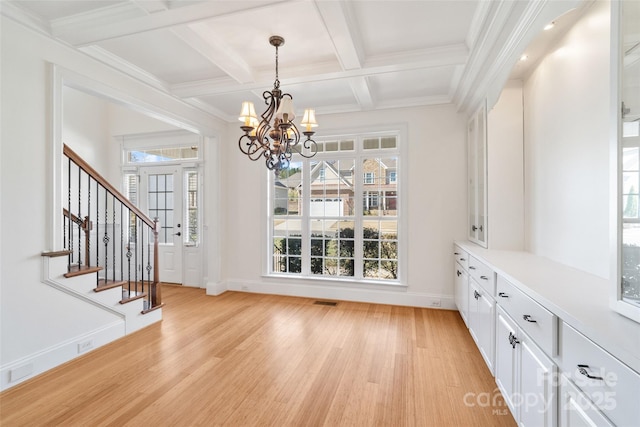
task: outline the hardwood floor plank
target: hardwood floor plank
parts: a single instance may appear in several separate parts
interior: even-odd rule
[[[216,297],[206,296],[203,290],[176,286],[163,286],[163,321],[96,350],[0,394],[0,425],[8,426],[328,426],[514,426],[513,421],[477,348],[457,313],[451,311],[343,302],[334,307],[314,305],[312,299],[230,292]]]

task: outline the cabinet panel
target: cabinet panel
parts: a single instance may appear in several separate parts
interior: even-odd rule
[[[469,323],[468,319],[469,305],[469,297],[468,276],[467,272],[456,263],[454,268],[455,272],[455,278],[454,282],[455,290],[455,302],[458,309],[463,320],[468,327]]]
[[[470,332],[476,343],[492,374],[494,373],[494,362],[495,350],[494,346],[495,324],[495,302],[491,296],[484,290],[473,280],[473,279],[469,279],[469,326]]]
[[[515,419],[518,420],[518,411],[514,404],[514,399],[517,388],[516,384],[518,363],[518,352],[513,342],[513,337],[518,335],[517,327],[514,321],[498,306],[496,310],[497,315],[496,320],[496,349],[495,376],[496,382]]]
[[[520,380],[520,427],[554,427],[557,411],[557,393],[556,389],[557,367],[534,343],[526,334],[520,334]]]
[[[639,425],[640,415],[640,376],[581,334],[563,322],[562,326],[561,343],[562,367],[564,374],[573,380],[574,385],[587,395],[594,405],[616,424],[620,426],[630,426]]]
[[[563,375],[560,382],[560,406],[559,427],[614,427],[608,419],[597,409],[586,395],[578,390],[572,382]]]
[[[470,276],[475,279],[478,284],[491,295],[495,297],[495,273],[491,267],[479,260],[473,256],[469,256],[469,265],[468,267]]]
[[[463,268],[461,269],[467,270],[468,268],[468,263],[469,257],[468,253],[456,245],[455,247],[454,245],[454,257],[456,261]]]
[[[550,356],[555,356],[557,353],[557,342],[558,320],[556,316],[518,289],[512,284],[500,276],[497,280],[497,286],[498,300],[501,305],[518,324],[523,330],[527,334]]]
[[[469,183],[468,190],[469,204],[468,202],[469,214],[468,235],[469,239],[487,248],[487,188],[486,184],[487,180],[486,131],[486,105],[483,105],[470,119],[468,123],[468,175]]]

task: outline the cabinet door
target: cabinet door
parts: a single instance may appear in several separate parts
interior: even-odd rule
[[[519,352],[516,342],[518,333],[515,323],[499,306],[497,307],[496,328],[496,351],[495,376],[496,382],[506,401],[515,419],[518,419],[517,407],[514,404],[514,399],[517,388],[518,368],[519,363],[518,356]]]
[[[455,271],[455,279],[454,283],[455,287],[455,302],[458,309],[463,320],[468,327],[469,324],[468,319],[469,305],[468,274],[457,262],[454,269]]]
[[[487,248],[487,199],[486,184],[487,180],[486,123],[486,105],[483,105],[470,119],[468,125],[468,177],[469,181],[468,192],[468,198],[469,240],[473,241]]]
[[[614,427],[612,423],[597,409],[586,395],[579,391],[573,383],[563,375],[561,379],[560,390],[560,415],[559,419],[560,423],[560,427]]]
[[[481,295],[476,299],[478,306],[477,310],[478,314],[478,329],[477,333],[478,339],[478,346],[492,374],[494,373],[494,358],[495,350],[494,346],[495,326],[495,302],[491,296],[478,286],[478,293]],[[469,281],[477,286],[473,280]]]
[[[468,323],[469,331],[477,346],[480,347],[479,335],[480,321],[479,305],[478,301],[481,296],[480,288],[473,279],[468,279],[468,294],[467,298],[468,302]]]
[[[529,337],[521,332],[519,340],[520,352],[520,393],[519,418],[521,427],[554,427],[557,411],[557,397],[556,393],[557,367],[532,341]]]

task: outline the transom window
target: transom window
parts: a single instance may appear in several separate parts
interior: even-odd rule
[[[293,159],[290,168],[271,180],[269,211],[270,233],[270,274],[287,275],[297,277],[376,281],[384,283],[400,283],[400,244],[398,171],[400,162],[399,134],[392,134],[358,136],[319,142],[319,153],[311,159]]]

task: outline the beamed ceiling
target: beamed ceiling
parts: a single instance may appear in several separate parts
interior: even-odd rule
[[[553,1],[381,0],[221,1],[149,0],[91,1],[18,1],[4,0],[1,7],[4,15],[58,40],[223,120],[236,121],[242,100],[252,100],[260,110],[263,91],[271,89],[275,75],[275,49],[267,42],[271,35],[282,35],[286,40],[279,53],[281,89],[293,95],[296,109],[315,108],[318,115],[389,108],[454,103],[461,110],[475,108],[483,98],[508,78],[521,53],[548,19],[576,5],[579,1]]]

